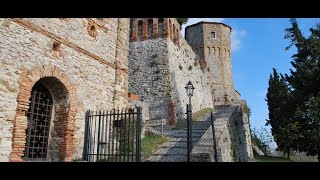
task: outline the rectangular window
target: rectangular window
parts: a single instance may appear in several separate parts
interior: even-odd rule
[[[212,39],[216,39],[216,33],[215,32],[211,32],[211,37]]]

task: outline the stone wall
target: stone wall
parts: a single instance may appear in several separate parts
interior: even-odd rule
[[[234,109],[232,108],[233,109],[229,109],[226,111],[219,117],[214,120],[214,123],[215,129],[214,129],[217,147],[216,148],[217,152],[217,156],[218,162],[231,162],[235,161],[234,154],[234,149],[235,151],[233,140],[233,132],[230,126],[229,119],[231,116]]]
[[[250,132],[248,116],[243,111],[243,105],[238,104],[236,105],[231,105],[229,108],[225,109],[223,113],[219,117],[215,119],[215,134],[217,145],[217,152],[218,160],[224,162],[238,161],[243,162],[247,162],[253,160],[253,152],[251,142],[251,136]]]
[[[130,72],[129,83],[129,91],[140,95],[142,101],[148,102],[150,105],[150,119],[158,119],[165,118],[170,122],[170,117],[180,119],[185,116],[186,104],[189,103],[189,99],[186,93],[185,86],[189,80],[192,82],[195,88],[194,95],[192,98],[193,111],[197,111],[201,109],[209,107],[213,108],[211,93],[207,75],[202,71],[199,62],[195,58],[196,56],[192,49],[185,39],[181,38],[180,37],[179,46],[167,39],[159,38],[142,41],[130,42],[129,63]],[[172,113],[170,116],[170,110]]]
[[[27,122],[24,113],[28,108],[28,101],[32,86],[43,77],[51,78],[51,82],[62,83],[66,90],[65,104],[58,104],[59,108],[65,107],[66,116],[68,123],[61,126],[67,134],[62,145],[61,153],[65,153],[60,160],[69,160],[80,158],[83,150],[84,114],[86,110],[108,109],[117,106],[122,107],[127,106],[128,84],[127,53],[129,23],[129,19],[119,19],[115,18],[105,19],[70,19],[66,18],[52,19],[0,19],[0,133],[0,161],[19,161],[23,155],[25,144],[25,135],[24,131],[27,126]],[[58,125],[57,119],[52,119],[53,127]],[[53,130],[49,138],[54,138]],[[58,91],[53,87],[50,91]]]
[[[254,156],[252,147],[251,136],[250,123],[248,115],[244,111],[244,106],[247,106],[245,100],[241,100],[240,102],[239,115],[240,116],[238,120],[235,119],[234,122],[239,121],[235,127],[236,130],[239,137],[240,143],[239,141],[240,147],[239,154],[241,158],[245,158],[241,161],[249,161],[253,160]]]
[[[186,106],[189,102],[189,97],[187,96],[185,86],[190,80],[195,88],[194,93],[192,100],[192,111],[195,112],[205,108],[213,108],[213,106],[210,87],[208,78],[206,73],[202,71],[200,65],[199,60],[196,59],[196,56],[191,47],[184,38],[180,38],[179,47],[170,41],[168,43],[168,51],[169,65],[171,77],[171,85],[173,92],[173,97],[175,104],[175,109],[177,118],[180,119],[186,116],[185,114],[186,110]]]
[[[251,145],[251,139],[249,125],[249,121],[247,115],[243,112],[243,108],[245,101],[240,104],[228,106],[221,108],[213,114],[214,124],[215,139],[216,143],[217,161],[220,162],[247,162],[252,161],[253,157],[253,151]],[[211,125],[194,146],[191,156],[193,161],[198,162],[214,162],[215,160],[214,155],[215,155],[213,138],[212,129]]]
[[[134,42],[130,42],[129,49],[130,47],[129,56],[129,68],[130,73],[129,80],[129,92],[139,95],[142,102],[149,103],[150,119],[154,119],[169,118],[168,113],[168,105],[170,97],[168,95],[170,90],[169,85],[170,73],[168,65],[168,58],[167,41],[161,38],[157,38],[159,39]]]
[[[174,18],[133,18],[130,25],[134,28],[129,31],[129,19],[123,18],[97,18],[87,19],[59,18],[53,19],[19,18],[17,19],[0,19],[0,161],[22,161],[26,142],[26,135],[25,131],[28,126],[26,115],[29,107],[29,100],[32,89],[35,83],[39,82],[46,86],[53,97],[53,111],[51,121],[49,140],[49,161],[68,161],[81,158],[83,149],[84,118],[86,110],[95,110],[126,107],[128,103],[128,92],[140,95],[139,104],[144,106],[143,119],[160,119],[164,118],[172,125],[185,116],[185,110],[188,98],[184,87],[190,79],[196,89],[192,98],[193,111],[222,104],[233,104],[239,102],[241,95],[234,90],[232,79],[230,44],[230,28],[222,23],[213,24],[203,23],[186,29],[186,36],[188,43],[179,33],[179,26]],[[227,116],[216,120],[221,152],[220,156],[223,161],[247,161],[251,156],[250,130],[247,116],[242,113],[241,105],[233,105],[225,112]],[[215,31],[218,38],[211,43],[211,31]],[[130,32],[132,41],[129,45],[129,34]]]

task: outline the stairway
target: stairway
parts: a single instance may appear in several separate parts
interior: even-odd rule
[[[185,129],[175,130],[170,130],[164,131],[163,135],[169,138],[168,142],[167,142],[160,146],[160,148],[147,159],[146,158],[145,162],[186,162],[187,160],[187,128],[183,128]],[[199,121],[193,122],[192,127],[192,145],[195,145],[206,131],[211,126],[210,113],[205,116]],[[219,110],[214,113],[214,117],[218,115],[219,115],[222,110]]]

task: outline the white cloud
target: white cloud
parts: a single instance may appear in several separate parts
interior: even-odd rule
[[[245,30],[243,30],[233,29],[231,35],[231,48],[233,52],[234,52],[238,51],[241,47],[241,39],[247,35],[245,34],[247,34]]]
[[[203,21],[208,22],[223,22],[224,20],[224,18],[189,18],[187,23],[182,26],[181,31],[181,32],[184,38],[185,32],[185,27],[186,27],[193,24]]]

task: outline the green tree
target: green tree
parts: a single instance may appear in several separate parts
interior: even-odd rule
[[[308,107],[306,113],[307,114],[308,114],[310,119],[309,120],[312,127],[313,128],[308,128],[311,130],[306,132],[306,136],[308,137],[307,148],[307,150],[308,154],[313,155],[317,155],[318,157],[318,161],[320,161],[320,110],[320,98],[318,97],[311,97],[307,103]]]
[[[184,23],[185,24],[186,24],[189,18],[177,18],[178,23],[180,24],[180,29]]]
[[[276,70],[277,69],[273,69],[273,73],[269,79],[269,84],[266,101],[267,101],[269,112],[269,118],[267,121],[266,125],[271,125],[271,131],[275,141],[278,145],[278,149],[284,152],[284,156],[287,155],[288,160],[290,156],[290,150],[294,145],[297,140],[298,135],[296,135],[297,131],[296,127],[297,124],[294,114],[295,114],[295,104],[293,103],[293,99],[290,88],[287,82],[285,77],[280,73],[279,75]],[[297,128],[302,128],[299,125]]]
[[[294,69],[290,69],[290,75],[286,75],[286,78],[290,86],[293,98],[293,103],[296,104],[294,115],[299,124],[301,131],[298,137],[302,137],[300,141],[300,148],[305,151],[310,155],[318,155],[318,159],[320,162],[320,134],[319,136],[320,128],[320,124],[319,126],[320,119],[318,111],[319,111],[320,97],[320,24],[318,23],[314,28],[310,28],[311,35],[308,37],[304,37],[300,30],[296,19],[291,19],[291,27],[286,29],[287,35],[284,37],[291,40],[291,44],[286,48],[289,49],[293,45],[297,48],[297,53],[292,56],[293,60],[291,62]]]

